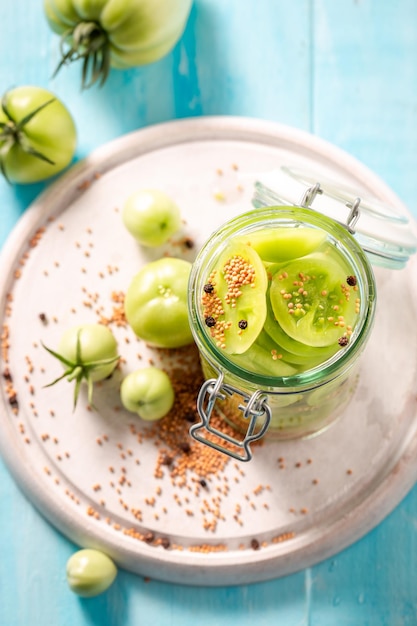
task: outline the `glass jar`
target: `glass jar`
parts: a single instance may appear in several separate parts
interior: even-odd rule
[[[349,229],[324,215],[304,206],[266,206],[247,212],[231,220],[214,232],[201,250],[194,264],[190,280],[189,301],[190,323],[200,355],[205,381],[200,391],[197,404],[202,423],[193,425],[190,432],[193,437],[239,460],[248,461],[251,457],[250,444],[264,435],[279,440],[311,436],[328,427],[346,407],[356,387],[359,359],[369,337],[374,316],[376,292],[373,272],[367,257]],[[355,301],[355,324],[345,329],[343,315],[339,317],[336,305],[333,323],[339,335],[336,349],[313,345],[301,348],[297,341],[280,336],[280,346],[275,344],[266,320],[256,340],[256,355],[252,344],[244,353],[236,355],[225,350],[221,340],[213,339],[213,321],[207,317],[207,299],[215,287],[216,277],[210,282],[216,263],[228,249],[230,242],[251,240],[256,232],[274,240],[277,229],[296,243],[298,232],[312,233],[319,242],[319,252],[299,256],[308,259],[318,260],[323,264],[332,264],[335,257],[351,278],[341,292]],[[283,298],[289,297],[288,310],[298,306],[307,320],[308,314],[297,301],[306,302],[308,285],[312,285],[312,278],[300,273],[301,279],[294,288],[295,297],[301,289],[300,298],[292,297],[287,288],[279,291]],[[283,285],[288,281],[281,269],[298,262],[303,267],[302,259],[297,259],[297,253],[290,253],[294,258],[286,262],[264,262],[270,288],[284,276]],[[234,429],[226,432],[212,425],[213,412],[222,416]],[[251,321],[256,318],[259,299],[255,288]],[[265,365],[265,354],[270,357],[271,371]],[[322,323],[329,327],[328,317]],[[309,343],[316,343],[316,336]],[[268,273],[275,271],[273,278]]]

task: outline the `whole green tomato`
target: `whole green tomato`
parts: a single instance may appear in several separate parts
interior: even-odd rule
[[[129,232],[136,238],[139,243],[145,246],[154,247],[164,244],[173,234],[179,230],[181,223],[180,210],[173,200],[166,194],[158,190],[150,189],[144,189],[136,192],[129,196],[124,205],[123,210],[122,217],[124,224]]]
[[[193,0],[44,0],[44,8],[47,20],[52,30],[61,36],[61,48],[64,52],[58,69],[64,64],[83,58],[83,71],[82,83],[85,88],[98,81],[102,83],[106,80],[110,66],[121,69],[144,65],[158,60],[167,54],[174,46],[183,33]]]
[[[115,580],[117,573],[117,568],[111,559],[105,554],[99,551],[92,549],[82,549],[73,554],[68,560],[66,568],[67,581],[71,590],[82,597],[93,597],[99,595],[108,589]]]
[[[62,171],[72,160],[76,146],[76,129],[72,118],[65,105],[48,90],[34,86],[21,86],[6,92],[2,98],[0,112],[0,167],[3,174],[10,182],[23,183],[33,183],[50,177]]]
[[[147,367],[130,373],[123,379],[120,391],[121,399],[123,406],[129,411],[138,414],[143,420],[154,421],[161,419],[171,410],[174,402],[174,391],[169,376],[162,370],[156,367]]]
[[[127,320],[137,336],[154,346],[165,348],[177,348],[192,343],[193,339],[188,319],[188,308],[187,304],[188,288],[188,282],[191,269],[191,263],[177,258],[164,257],[156,261],[146,264],[133,279],[126,293],[125,302],[125,312]]]
[[[88,387],[88,402],[92,402],[93,383],[104,379],[112,374],[119,360],[116,341],[113,334],[109,328],[100,324],[84,324],[68,328],[62,335],[57,352],[45,346],[47,351],[60,361],[65,369],[63,374],[47,386],[51,386],[65,378],[70,381],[75,380],[74,399],[74,407],[76,405],[82,380],[86,380]]]

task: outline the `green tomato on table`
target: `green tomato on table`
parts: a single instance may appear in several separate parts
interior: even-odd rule
[[[97,550],[91,549],[82,549],[73,554],[68,560],[66,568],[67,581],[71,590],[82,597],[93,597],[102,593],[108,589],[115,580],[117,573],[117,569],[113,561],[105,554]]]
[[[120,393],[123,406],[129,411],[138,414],[141,419],[148,421],[155,421],[164,417],[171,409],[174,403],[174,391],[169,376],[161,369],[154,367],[148,367],[130,373],[122,382]]]
[[[108,76],[110,67],[125,69],[154,62],[160,59],[174,47],[184,30],[192,4],[191,0],[43,0],[45,15],[52,30],[61,36],[61,60],[58,68],[73,61],[82,60],[82,87],[88,87],[97,82],[102,85]]]
[[[122,215],[123,222],[127,229],[137,240],[141,245],[152,247],[160,246],[166,242],[173,234],[179,230],[181,223],[180,210],[173,200],[166,194],[160,191],[152,189],[143,189],[132,194],[127,200],[124,205]]]
[[[177,348],[192,343],[193,339],[188,318],[188,283],[192,264],[179,258],[164,257],[156,261],[146,264],[133,279],[126,293],[125,302],[125,313],[128,322],[137,336],[153,346],[164,348]]]
[[[46,179],[60,172],[71,162],[76,146],[76,129],[72,118],[66,106],[46,89],[34,86],[21,86],[6,92],[1,100],[0,115],[0,170],[9,182],[24,183],[32,183]]]

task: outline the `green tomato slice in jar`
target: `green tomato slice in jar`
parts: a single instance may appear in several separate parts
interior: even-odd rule
[[[308,346],[317,347],[335,346],[340,338],[351,331],[356,321],[359,306],[355,287],[351,287],[347,282],[347,270],[345,264],[337,258],[336,253],[329,252],[328,254],[320,253],[313,254],[304,259],[295,260],[283,266],[273,276],[270,291],[270,302],[275,318],[285,333],[295,340]]]
[[[240,237],[239,240],[251,246],[259,255],[264,262],[271,263],[285,262],[291,260],[302,257],[315,251],[326,241],[326,233],[316,228],[299,226],[297,227],[265,228]]]
[[[267,293],[267,314],[264,326],[264,331],[276,345],[283,352],[288,356],[287,360],[290,362],[314,366],[317,361],[322,362],[331,356],[339,346],[320,347],[316,347],[305,344],[290,337],[281,327],[275,317],[271,304],[269,290]]]
[[[217,346],[224,350],[228,354],[241,354],[247,351],[254,342],[261,331],[266,317],[266,300],[265,296],[268,282],[265,268],[258,254],[248,245],[231,241],[220,255],[208,277],[202,296],[202,303],[204,320],[210,334]]]

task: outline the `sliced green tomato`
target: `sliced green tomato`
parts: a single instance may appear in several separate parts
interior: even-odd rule
[[[274,360],[271,353],[266,350],[257,343],[253,343],[251,347],[243,354],[236,354],[229,356],[230,360],[240,367],[248,371],[251,371],[260,375],[274,377],[287,377],[296,374],[298,370],[293,366],[278,359]]]
[[[223,314],[216,318],[216,325],[208,329],[213,337],[222,347],[227,354],[241,354],[247,351],[254,342],[262,329],[266,316],[266,291],[268,283],[266,271],[258,254],[249,246],[242,244],[231,242],[221,254],[212,271],[214,291],[211,296],[206,296],[207,306],[204,306],[204,314],[206,318],[212,315],[210,308],[210,297],[218,298],[221,302]],[[240,284],[239,279],[232,285],[228,265],[232,259],[240,263],[243,270],[248,269],[253,271],[253,281],[248,284]],[[228,299],[236,286],[239,294],[236,298]],[[246,324],[245,328],[240,327]]]
[[[271,228],[259,230],[244,236],[239,239],[241,242],[251,246],[259,255],[264,262],[280,263],[299,258],[316,251],[326,240],[326,232],[315,228],[299,226],[301,227],[285,227]]]
[[[309,347],[312,352],[310,356],[306,355],[300,355],[294,354],[286,350],[269,336],[265,330],[263,330],[258,337],[255,343],[266,350],[271,355],[275,354],[277,358],[282,362],[298,368],[299,371],[304,371],[312,368],[327,360],[328,356],[317,355],[317,351],[322,349],[313,348]],[[329,355],[329,356],[335,352],[337,348],[333,348]]]
[[[336,345],[339,338],[344,335],[348,326],[354,327],[357,318],[356,305],[357,292],[347,285],[346,278],[349,273],[345,263],[339,256],[338,251],[326,254],[318,253],[307,258],[294,261],[282,266],[273,276],[270,291],[270,298],[273,314],[284,332],[297,341],[311,347],[325,347]],[[290,293],[292,298],[287,297]]]
[[[291,363],[310,364],[311,368],[316,361],[323,362],[329,358],[340,346],[336,345],[327,347],[314,347],[297,341],[284,332],[280,325],[275,318],[270,301],[270,295],[268,290],[267,297],[267,314],[264,326],[264,330],[267,334],[277,346],[281,346],[282,350],[287,354],[286,360]]]

